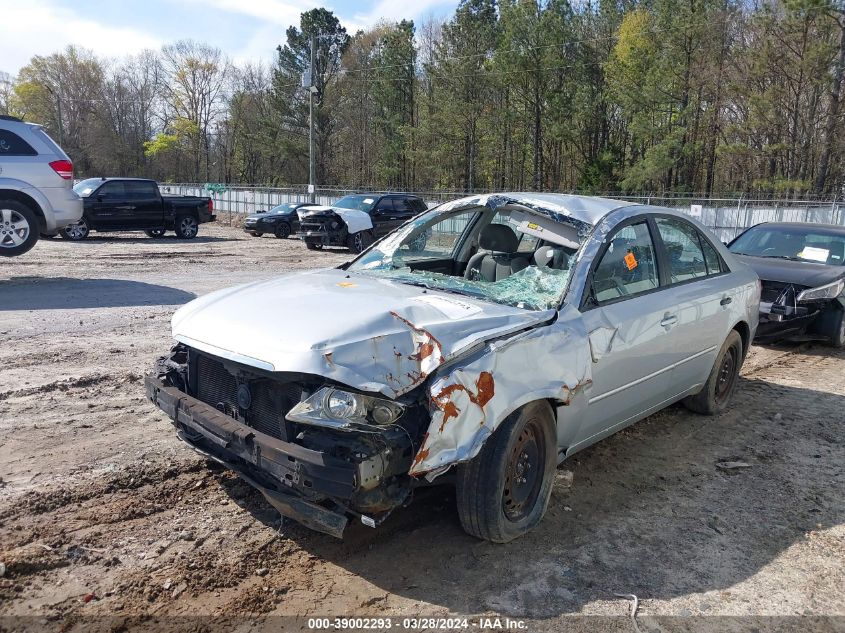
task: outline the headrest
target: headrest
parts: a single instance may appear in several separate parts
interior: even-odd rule
[[[542,246],[535,251],[534,256],[534,261],[538,266],[551,267],[552,261],[555,255],[555,249],[550,246]]]
[[[564,249],[560,247],[545,245],[537,249],[533,255],[534,261],[536,265],[551,268],[558,270],[565,270],[569,269],[569,259]]]
[[[516,252],[518,248],[519,240],[514,230],[507,225],[499,224],[491,224],[482,229],[479,240],[480,248],[488,250],[508,254]]]

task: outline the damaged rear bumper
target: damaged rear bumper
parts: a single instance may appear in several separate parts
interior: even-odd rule
[[[356,487],[356,469],[350,464],[329,458],[324,453],[270,437],[242,424],[214,408],[172,387],[167,386],[155,376],[149,375],[144,379],[147,397],[169,416],[178,430],[178,436],[194,449],[231,469],[262,493],[268,501],[282,514],[297,521],[310,528],[341,538],[348,521],[346,514],[326,507],[317,502],[320,496],[347,498],[351,497]],[[305,498],[308,493],[314,498]]]

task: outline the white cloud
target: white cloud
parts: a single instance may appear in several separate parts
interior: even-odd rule
[[[392,22],[397,22],[403,19],[416,19],[436,9],[446,7],[452,9],[456,4],[455,0],[420,0],[407,4],[393,0],[379,0],[367,13],[356,13],[348,20],[343,20],[344,24],[355,28],[346,27],[352,34],[359,28],[364,29],[369,28],[381,21]]]
[[[279,0],[190,0],[204,6],[256,18],[286,27],[292,24],[299,26],[300,14],[315,7],[318,3],[308,0],[295,0],[291,2]]]
[[[146,48],[158,49],[162,43],[156,36],[135,29],[109,26],[77,15],[74,11],[54,5],[48,0],[30,0],[26,2],[16,2],[8,0],[3,3],[0,27],[0,70],[14,74],[35,55],[47,55],[62,49],[72,43],[92,50],[99,55],[110,57],[120,57],[138,52]]]

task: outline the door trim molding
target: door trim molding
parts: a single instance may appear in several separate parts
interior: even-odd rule
[[[716,346],[712,346],[657,371],[626,384],[589,399],[588,405],[597,402],[606,398],[617,394],[629,388],[633,387],[673,369],[685,363],[716,350]],[[611,357],[604,357],[608,359]]]

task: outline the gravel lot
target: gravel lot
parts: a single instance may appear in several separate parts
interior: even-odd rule
[[[349,257],[343,251],[309,252],[300,241],[250,237],[233,227],[203,225],[197,240],[151,239],[135,234],[100,234],[80,244],[46,239],[27,255],[0,263],[0,558],[0,615],[37,615],[69,626],[85,615],[139,616],[402,615],[499,615],[533,619],[532,629],[632,630],[630,602],[616,593],[638,595],[640,628],[656,630],[660,616],[845,616],[845,354],[812,344],[752,348],[732,410],[716,418],[700,417],[674,406],[586,450],[561,467],[548,516],[535,532],[507,546],[479,542],[461,532],[451,492],[431,488],[377,530],[355,525],[341,542],[284,521],[260,496],[230,474],[206,463],[177,440],[167,419],[144,398],[142,376],[170,345],[169,318],[176,307],[205,292],[285,271],[335,265]],[[842,630],[843,618],[811,621],[819,630]],[[573,614],[616,616],[593,620],[570,618]],[[746,467],[724,469],[724,462],[742,462]]]

